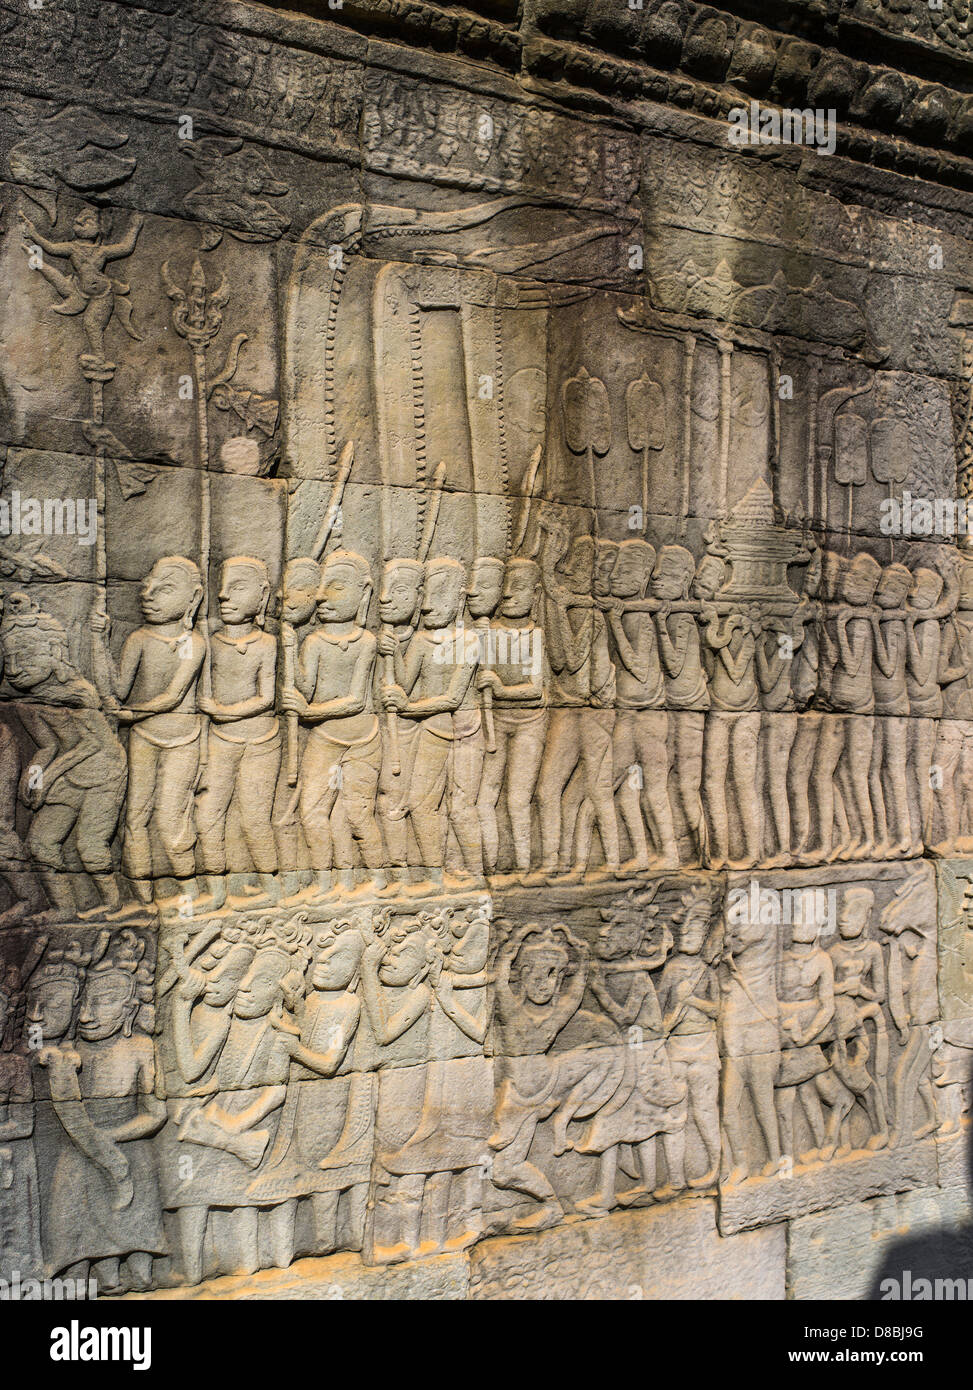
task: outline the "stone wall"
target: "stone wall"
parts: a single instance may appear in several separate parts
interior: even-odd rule
[[[961,0],[811,0],[712,7],[679,0],[489,0],[467,8],[383,0],[277,8],[212,0],[4,0],[0,7],[0,594],[0,1279],[94,1279],[101,1295],[208,1298],[800,1298],[865,1296],[899,1240],[964,1229],[973,1014],[973,559],[965,529],[973,482],[973,107],[968,6]]]

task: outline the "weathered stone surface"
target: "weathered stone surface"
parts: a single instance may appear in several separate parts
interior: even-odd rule
[[[475,1299],[689,1299],[726,1298],[770,1300],[784,1297],[785,1228],[779,1225],[724,1241],[716,1232],[712,1201],[684,1201],[664,1210],[614,1216],[569,1226],[534,1237],[482,1242],[471,1256],[470,1296]],[[692,1250],[692,1269],[687,1268],[686,1251]]]
[[[946,1275],[952,1260],[952,1277],[966,1279],[973,1260],[973,1229],[970,1225],[970,1204],[966,1192],[933,1187],[889,1197],[883,1197],[800,1218],[790,1223],[787,1256],[787,1297],[798,1299],[859,1299],[879,1296],[878,1283],[881,1274],[891,1274],[894,1264],[904,1269],[912,1253],[922,1252],[927,1265],[938,1264]],[[917,1267],[912,1271],[918,1280],[926,1271]]]
[[[543,0],[464,7],[347,0],[338,16],[203,0],[186,16],[167,0],[35,7],[11,0],[0,25],[0,1272],[96,1279],[102,1293],[205,1297],[782,1297],[787,1241],[792,1296],[820,1289],[822,1254],[860,1230],[890,1258],[893,1213],[920,1229],[937,1191],[953,1221],[968,1179],[973,1013],[969,936],[973,841],[973,570],[966,513],[973,494],[973,106],[968,29],[959,0],[779,6],[764,17],[684,4]]]

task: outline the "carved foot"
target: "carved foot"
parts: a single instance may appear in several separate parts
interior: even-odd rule
[[[617,1200],[613,1195],[610,1199],[606,1194],[596,1193],[575,1202],[575,1210],[582,1214],[601,1215],[606,1214],[614,1210],[617,1204]]]
[[[888,1146],[889,1142],[889,1136],[887,1132],[880,1132],[869,1139],[864,1148],[873,1151],[879,1150]]]
[[[716,1184],[718,1176],[718,1168],[715,1166],[706,1173],[699,1177],[690,1180],[688,1185],[691,1190],[700,1190],[710,1188]]]
[[[639,1185],[618,1194],[617,1198],[619,1205],[628,1208],[644,1207],[653,1204],[655,1199],[652,1190],[645,1186]]]
[[[548,1229],[560,1223],[564,1218],[564,1211],[556,1198],[544,1203],[534,1212],[513,1222],[512,1230],[516,1232],[534,1232]]]

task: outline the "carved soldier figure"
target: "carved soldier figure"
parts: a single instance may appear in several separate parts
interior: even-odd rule
[[[320,894],[333,890],[332,869],[337,868],[341,888],[354,888],[354,847],[356,841],[375,888],[385,887],[383,844],[374,811],[381,763],[381,739],[372,701],[372,680],[376,651],[375,637],[364,628],[372,587],[368,564],[360,555],[336,550],[324,561],[318,607],[319,626],[306,637],[300,651],[298,687],[286,687],[282,694],[280,707],[312,725],[303,757],[300,804],[302,819]]]
[[[598,1191],[577,1204],[582,1210],[609,1211],[620,1201],[625,1205],[639,1205],[651,1196],[668,1197],[676,1190],[676,1180],[683,1178],[683,1135],[686,1119],[686,1086],[673,1078],[665,1043],[662,1012],[651,972],[663,964],[672,938],[664,930],[655,951],[648,947],[645,915],[625,905],[616,910],[602,910],[606,921],[600,933],[589,978],[591,992],[608,1017],[624,1034],[624,1073],[609,1101],[598,1106],[575,1147],[578,1152],[600,1155]],[[615,1188],[619,1147],[623,1144],[633,1145],[641,1183],[619,1197]],[[668,1174],[666,1186],[656,1188],[656,1137],[662,1135]],[[590,1097],[585,1109],[591,1114]]]
[[[799,1157],[802,1164],[833,1157],[838,1144],[842,1122],[854,1100],[832,1071],[823,1044],[832,1040],[835,1009],[834,970],[831,958],[819,945],[820,924],[814,911],[802,910],[792,925],[790,948],[783,953],[778,998],[780,1017],[780,1068],[776,1083],[776,1101],[781,1142],[789,1154],[794,1154],[794,1105],[800,1099],[815,1145]],[[829,1106],[827,1125],[822,1114],[821,1100]]]
[[[935,909],[930,900],[928,881],[921,871],[903,881],[881,914],[880,927],[889,941],[888,1005],[901,1049],[891,1078],[892,1146],[920,1139],[937,1128],[937,1114],[930,1073],[932,1052],[929,1023],[938,1015],[935,955],[935,928],[928,920]],[[916,1125],[915,1111],[917,1099],[921,1099],[926,1118]]]
[[[34,1144],[35,1112],[28,1040],[24,1035],[25,987],[46,949],[48,936],[35,937],[20,964],[0,962],[0,1156],[0,1277],[9,1281],[15,1269],[27,1277],[38,1277],[43,1273],[39,1224],[40,1198]]]
[[[942,768],[942,783],[937,799],[938,827],[941,832],[935,847],[942,852],[969,852],[973,830],[973,565],[968,558],[960,566],[957,608],[948,619],[943,632],[945,666],[940,671],[943,693],[943,717],[938,724],[935,762]]]
[[[884,570],[875,592],[876,611],[871,614],[874,637],[874,658],[873,681],[875,701],[874,735],[869,783],[877,837],[876,856],[882,858],[909,853],[914,839],[910,823],[907,766],[910,700],[907,685],[908,636],[907,621],[901,613],[912,583],[912,576],[906,565],[890,564]]]
[[[889,1051],[887,1031],[882,1006],[886,997],[886,974],[881,946],[864,935],[874,906],[874,893],[866,887],[853,887],[846,890],[838,924],[841,938],[828,948],[834,970],[835,1015],[834,1025],[835,1044],[830,1057],[835,1074],[843,1084],[866,1108],[872,1132],[866,1147],[873,1149],[884,1147],[889,1142],[885,1088],[887,1081]],[[876,1047],[871,1047],[866,1026],[870,1021],[874,1031]],[[870,1074],[867,1063],[874,1051],[875,1075]]]
[[[309,859],[298,812],[302,739],[298,715],[291,713],[285,715],[286,775],[278,778],[273,819],[282,892],[287,896],[294,896],[309,881],[308,870]],[[279,674],[282,686],[293,686],[296,677],[300,634],[315,618],[321,579],[320,565],[310,557],[297,557],[288,561],[284,569],[278,598],[281,623],[281,659]]]
[[[912,765],[915,802],[914,840],[930,843],[932,838],[933,788],[931,774],[932,760],[935,747],[937,723],[943,713],[943,698],[940,680],[946,676],[942,642],[942,619],[955,608],[958,585],[956,573],[950,573],[945,594],[943,577],[934,570],[921,567],[914,572],[909,604],[915,613],[908,625],[907,683],[912,721]]]
[[[205,653],[203,637],[193,627],[203,594],[198,566],[186,557],[165,557],[156,562],[142,586],[141,601],[145,625],[127,637],[117,668],[107,648],[108,616],[103,606],[95,606],[89,621],[96,638],[91,649],[95,682],[104,701],[123,723],[131,724],[128,748],[129,771],[123,854],[124,867],[143,902],[150,901],[153,860],[150,826],[154,824],[171,873],[193,889],[195,832],[193,793],[198,770],[200,731],[195,692]]]
[[[212,635],[210,656],[212,696],[199,695],[199,708],[210,720],[205,786],[196,803],[200,859],[210,890],[209,909],[221,908],[226,900],[226,833],[228,812],[233,801],[239,806],[244,837],[267,901],[276,901],[280,893],[275,876],[276,854],[271,816],[281,757],[281,738],[274,709],[277,642],[262,630],[271,589],[265,564],[256,558],[238,556],[224,562],[218,599],[224,627]]]
[[[733,793],[743,838],[743,864],[755,864],[760,856],[760,805],[756,792],[757,753],[760,727],[759,696],[755,665],[756,645],[763,628],[756,608],[748,616],[737,612],[722,617],[705,602],[701,612],[704,639],[713,656],[710,683],[711,708],[706,721],[703,792],[709,819],[709,861],[712,867],[724,867],[730,862],[730,835],[727,789]]]
[[[615,1025],[607,1030],[597,1016],[579,1009],[587,981],[589,952],[585,943],[577,941],[563,925],[545,928],[530,922],[517,930],[504,946],[497,965],[495,991],[498,1038],[494,1132],[488,1143],[495,1152],[491,1177],[495,1186],[524,1193],[538,1202],[536,1209],[514,1222],[513,1230],[541,1230],[558,1223],[565,1213],[551,1183],[529,1157],[538,1124],[553,1115],[554,1148],[556,1155],[573,1146],[567,1136],[567,1124],[577,1114],[592,1114],[614,1094],[625,1069],[624,1048],[618,1046]],[[554,1043],[574,1019],[586,1045],[554,1049]],[[615,1046],[591,1046],[598,1041]]]
[[[687,600],[692,585],[697,597],[712,600],[716,590],[707,586],[703,566],[698,577],[691,552],[681,546],[669,545],[659,550],[653,590],[659,604],[655,617],[666,686],[665,692],[672,749],[671,763],[676,779],[683,818],[694,842],[696,862],[702,863],[706,852],[706,828],[701,795],[705,712],[711,705],[702,655],[699,628],[694,615],[688,611],[672,612],[670,604]]]
[[[378,792],[379,814],[393,880],[404,882],[408,879],[408,800],[415,741],[420,725],[418,721],[389,711],[385,716],[382,769]],[[413,636],[419,616],[424,578],[424,565],[418,560],[395,558],[385,562],[379,599],[379,614],[383,625],[405,650]],[[377,687],[395,680],[393,658],[385,654],[377,666],[376,681]]]
[[[843,732],[842,752],[837,765],[837,775],[852,836],[838,847],[842,857],[864,858],[874,849],[875,826],[869,789],[869,776],[872,754],[875,694],[873,673],[875,640],[872,603],[883,571],[871,555],[863,552],[856,555],[844,573],[841,591],[842,604],[829,629],[837,650],[830,685],[830,707],[839,713]]]
[[[780,1062],[779,1014],[776,985],[777,963],[777,937],[747,911],[730,910],[725,931],[719,1024],[723,1060],[723,1119],[731,1167],[726,1181],[739,1182],[755,1169],[753,1140],[755,1136],[742,1105],[748,1095],[758,1131],[762,1135],[768,1157],[761,1173],[766,1177],[778,1171],[781,1155],[777,1115],[774,1102],[774,1086]]]
[[[633,870],[647,870],[651,865],[642,810],[644,803],[657,854],[657,867],[678,868],[679,861],[668,791],[668,716],[665,709],[666,690],[655,621],[652,612],[626,609],[625,599],[643,600],[656,557],[653,547],[640,539],[627,539],[619,545],[610,581],[613,603],[606,612],[616,657],[618,713],[613,733],[615,784],[618,788],[618,806],[633,849]]]
[[[52,1106],[65,1134],[47,1196],[45,1219],[47,1256],[52,1272],[85,1278],[90,1263],[101,1290],[150,1287],[153,1257],[166,1253],[155,1157],[150,1138],[162,1128],[166,1118],[165,1104],[156,1094],[155,1054],[151,1019],[137,1027],[141,1013],[152,1000],[152,975],[144,959],[145,942],[126,929],[109,945],[107,938],[89,966],[82,992],[76,1046],[47,1046],[40,1051],[37,1062],[48,1071]]]
[[[491,664],[481,664],[477,674],[477,686],[492,693],[496,749],[486,755],[477,807],[480,819],[486,868],[492,873],[498,866],[499,838],[496,809],[503,790],[511,829],[515,868],[522,877],[529,872],[531,853],[531,803],[543,755],[548,719],[545,685],[545,660],[543,630],[533,618],[541,583],[540,567],[532,560],[517,557],[507,563],[498,617],[491,626],[497,654]]]
[[[481,1054],[487,1028],[486,968],[489,944],[489,901],[449,922],[449,938],[442,937],[443,969],[431,971],[432,998],[422,1107],[417,1126],[400,1149],[380,1155],[383,1171],[398,1178],[394,1195],[400,1218],[395,1248],[405,1247],[413,1256],[420,1251],[420,1231],[425,1231],[424,1249],[459,1249],[471,1243],[479,1233],[482,1174],[487,1158],[493,1092],[491,1063]]]
[[[614,721],[615,675],[609,652],[606,620],[591,601],[594,549],[591,537],[576,538],[560,578],[554,571],[567,546],[567,536],[561,527],[548,523],[542,555],[542,572],[546,602],[545,635],[552,672],[551,709],[546,746],[537,784],[542,854],[540,880],[557,873],[562,833],[562,795],[575,768],[580,766],[583,792],[590,804],[602,843],[606,871],[615,872],[619,865],[618,830],[613,796],[611,742]]]
[[[272,1015],[272,1021],[281,1032],[293,1062],[287,1096],[272,1151],[249,1190],[253,1197],[285,1199],[309,1195],[313,1214],[316,1253],[326,1254],[337,1248],[341,1198],[346,1198],[345,1226],[349,1248],[361,1249],[373,1147],[375,1075],[353,1070],[362,1050],[356,1047],[362,1026],[362,1006],[358,991],[361,961],[367,940],[358,922],[341,920],[323,925],[314,935],[314,950],[303,1008],[293,1023],[283,1013]]]
[[[704,891],[690,890],[682,899],[676,925],[676,949],[670,953],[662,969],[658,989],[668,1053],[673,1079],[687,1088],[688,1114],[697,1130],[708,1160],[706,1172],[687,1181],[690,1188],[708,1188],[717,1180],[721,1148],[719,1106],[720,1061],[717,1038],[717,1019],[719,1011],[719,987],[716,971],[707,951],[712,912],[710,895]],[[685,1159],[685,1131],[675,1131],[665,1142],[670,1187],[678,1191],[687,1186]]]
[[[232,1210],[235,1241],[234,1264],[250,1273],[259,1267],[258,1207],[270,1207],[267,1235],[273,1263],[284,1266],[292,1259],[295,1198],[279,1201],[252,1197],[248,1190],[256,1171],[269,1152],[286,1095],[291,1059],[286,1034],[278,1025],[282,1009],[292,1010],[302,993],[306,957],[298,943],[293,948],[270,938],[260,943],[235,996],[230,1020],[218,1052],[208,1100],[180,1107],[177,1136],[191,1162],[191,1173],[166,1202],[177,1210],[184,1277],[189,1284],[198,1283],[203,1276],[203,1253],[209,1210],[219,1207]],[[173,1034],[186,1027],[186,1013],[173,1011]],[[184,1038],[176,1047],[184,1053],[194,1050],[192,1040]]]
[[[379,638],[379,651],[394,658],[395,682],[382,686],[385,708],[419,722],[407,799],[425,878],[435,884],[442,884],[447,830],[446,809],[467,870],[476,882],[482,879],[482,849],[476,805],[483,751],[479,735],[481,718],[474,681],[477,663],[477,645],[458,624],[466,591],[465,569],[458,560],[443,558],[427,562],[422,604],[423,625],[405,650],[390,632]]]
[[[121,900],[113,872],[111,847],[126,790],[125,751],[100,707],[97,692],[69,660],[67,639],[62,625],[50,615],[35,610],[15,623],[3,624],[2,637],[7,679],[15,690],[34,697],[17,705],[19,719],[37,747],[31,766],[20,776],[20,798],[34,813],[26,843],[50,900],[61,915],[76,913],[84,897],[82,875],[72,874],[64,846],[73,832],[76,855],[97,889],[103,911],[117,909]]]

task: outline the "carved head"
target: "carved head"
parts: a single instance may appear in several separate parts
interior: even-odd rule
[[[704,891],[691,891],[681,899],[682,910],[677,927],[678,947],[681,953],[687,955],[698,955],[702,950],[708,934],[712,915],[712,904],[709,895]]]
[[[103,951],[89,966],[82,991],[78,1027],[79,1037],[88,1042],[102,1041],[120,1033],[129,1038],[143,1001],[152,998],[152,975],[145,963],[145,942],[132,930],[123,930],[113,940],[109,940],[106,933],[101,940]]]
[[[793,944],[814,944],[818,939],[822,925],[815,913],[810,911],[802,911],[795,914],[791,927],[791,938]]]
[[[329,555],[322,566],[317,608],[318,617],[323,622],[356,622],[359,627],[364,624],[372,591],[372,582],[370,568],[365,558],[351,551],[339,550]]]
[[[871,603],[882,573],[881,567],[875,559],[866,552],[860,552],[853,560],[845,572],[842,584],[842,595],[846,602],[856,605],[865,605]]]
[[[317,932],[314,939],[315,953],[311,969],[310,982],[315,990],[330,991],[348,990],[356,980],[365,944],[364,938],[354,923],[342,921],[330,925]]]
[[[454,622],[460,614],[465,596],[466,582],[465,569],[461,562],[455,559],[445,557],[427,562],[422,601],[422,610],[424,625],[432,629],[444,628]]]
[[[18,690],[31,690],[52,679],[64,683],[77,676],[77,671],[69,658],[67,635],[61,623],[50,615],[37,610],[28,621],[2,626],[2,642],[6,675],[11,685]]]
[[[192,560],[181,556],[167,556],[156,561],[142,585],[140,600],[145,621],[153,626],[179,622],[187,629],[192,628],[203,594],[199,568]]]
[[[280,1004],[292,1007],[299,997],[303,980],[301,972],[295,968],[291,954],[276,946],[265,946],[257,951],[238,989],[233,1011],[236,1017],[246,1019],[264,1017]]]
[[[817,545],[812,545],[810,557],[804,573],[804,593],[809,597],[816,597],[820,594],[823,568],[823,557],[824,553]]]
[[[856,886],[846,890],[838,919],[838,928],[843,939],[855,939],[861,935],[870,918],[874,904],[874,892],[863,886]]]
[[[227,558],[222,567],[218,599],[222,620],[229,625],[253,621],[260,627],[264,625],[270,594],[269,576],[266,565],[262,560],[246,556]]]
[[[837,551],[825,550],[822,557],[822,567],[820,589],[820,596],[827,601],[834,601],[837,597],[844,565],[843,557]]]
[[[692,587],[693,597],[707,601],[712,600],[725,581],[726,573],[726,565],[721,557],[710,552],[705,552],[700,559]]]
[[[73,226],[74,235],[78,240],[96,241],[100,235],[101,227],[99,214],[97,210],[91,207],[85,207],[79,212],[74,221]]]
[[[219,961],[215,967],[208,975],[203,997],[205,1004],[215,1008],[224,1007],[233,1001],[240,984],[251,964],[254,953],[252,947],[240,944],[232,947]]]
[[[379,612],[382,623],[391,626],[412,625],[420,606],[424,577],[424,566],[420,561],[403,558],[394,558],[387,561],[384,567],[379,602]]]
[[[505,617],[515,619],[527,618],[533,613],[541,582],[541,572],[539,567],[534,561],[524,558],[516,558],[509,561],[506,566],[500,612]]]
[[[528,935],[519,952],[519,976],[524,995],[533,1004],[541,1006],[549,1004],[559,992],[569,965],[570,955],[566,941],[562,935],[549,928],[543,930],[538,926],[536,931]]]
[[[495,557],[478,557],[473,563],[467,597],[467,605],[470,615],[475,619],[494,615],[500,601],[504,580],[504,561]]]
[[[623,910],[603,910],[604,924],[599,933],[596,949],[598,957],[606,961],[618,959],[635,954],[639,950],[643,932],[643,923],[635,913]]]
[[[441,948],[439,937],[431,923],[412,918],[399,923],[390,930],[389,943],[379,968],[379,977],[382,983],[388,986],[416,986],[426,978]]]
[[[310,622],[314,614],[321,582],[321,572],[319,564],[309,557],[300,557],[290,560],[285,568],[280,593],[280,611],[282,620],[296,628]]]
[[[965,610],[973,610],[973,561],[967,560],[960,565],[959,572],[959,587],[958,608]]]
[[[903,606],[912,583],[912,574],[905,565],[893,563],[884,568],[875,593],[875,601],[878,607],[885,610],[899,609]]]
[[[909,601],[912,607],[923,610],[931,608],[935,605],[941,594],[943,586],[943,579],[937,572],[928,568],[920,568],[915,571]]]
[[[656,559],[656,552],[653,546],[644,540],[633,538],[622,541],[619,545],[610,583],[610,592],[616,598],[644,597]]]
[[[695,573],[695,561],[689,550],[682,546],[673,544],[664,546],[659,550],[653,585],[653,594],[661,600],[670,601],[687,598]]]
[[[591,536],[580,536],[575,539],[560,567],[565,584],[569,591],[577,595],[591,593],[594,580],[595,554],[595,543]],[[614,550],[611,559],[614,561]]]
[[[612,586],[611,582],[613,573],[617,560],[619,548],[617,543],[609,540],[598,539],[595,544],[593,579],[593,593],[598,596],[605,597],[611,592]]]
[[[67,948],[51,950],[33,975],[28,988],[26,1017],[29,1025],[39,1029],[43,1041],[52,1043],[64,1038],[70,1031],[76,1007],[80,998],[86,957],[82,953],[77,942],[72,942]]]

